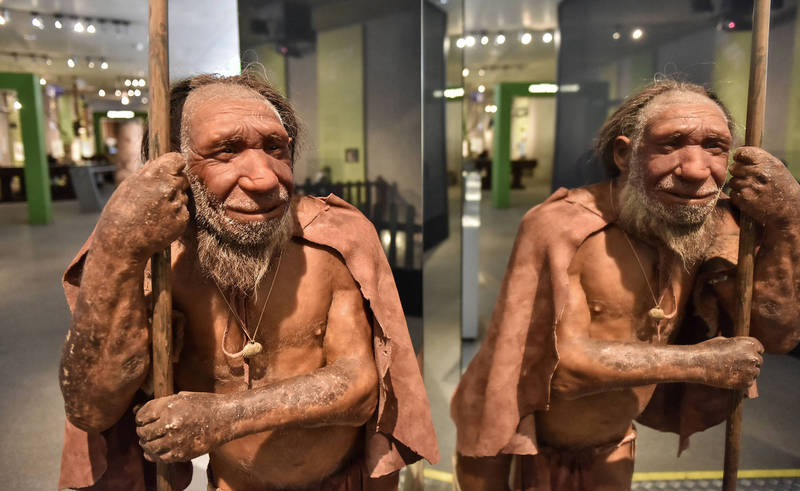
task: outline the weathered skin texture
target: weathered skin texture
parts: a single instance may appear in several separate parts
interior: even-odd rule
[[[135,414],[140,443],[148,460],[166,462],[185,461],[209,451],[217,485],[223,489],[261,489],[305,486],[330,475],[361,451],[363,427],[376,409],[378,377],[373,356],[370,318],[358,287],[339,256],[328,249],[294,239],[284,247],[282,263],[257,337],[265,350],[250,361],[252,390],[246,390],[242,359],[227,358],[221,347],[224,329],[231,326],[226,342],[229,351],[238,351],[245,338],[212,281],[200,275],[186,203],[187,180],[181,173],[186,159],[173,152],[150,162],[125,182],[108,203],[98,223],[93,246],[85,262],[80,292],[62,359],[60,378],[68,420],[83,431],[105,431],[121,417],[150,370],[150,342],[143,279],[148,256],[180,238],[173,246],[174,307],[186,317],[180,360],[175,366],[176,395],[148,402]],[[279,204],[265,197],[280,184],[292,190],[289,138],[270,105],[234,90],[228,94],[194,102],[189,140],[189,166],[217,199],[229,205],[229,217],[240,221],[263,220],[279,215],[289,203]],[[253,332],[274,273],[271,269],[246,308],[236,307]]]
[[[784,353],[797,344],[800,265],[797,235],[800,229],[795,210],[800,209],[800,188],[784,166],[764,150],[744,147],[734,154],[731,202],[764,226],[756,261],[754,303],[750,337],[712,339],[695,345],[673,345],[701,265],[688,267],[661,243],[628,233],[656,296],[670,284],[675,295],[665,294],[661,306],[666,313],[676,311],[678,315],[661,323],[660,335],[647,314],[654,304],[647,284],[621,228],[615,223],[591,235],[581,244],[568,268],[568,298],[556,326],[558,364],[550,388],[549,410],[535,412],[537,445],[565,449],[581,449],[620,441],[650,401],[657,384],[668,382],[689,382],[730,389],[747,389],[759,374],[763,350]],[[700,190],[724,184],[731,138],[723,112],[712,101],[689,97],[655,104],[649,113],[639,153],[644,163],[644,183],[662,202],[700,205],[712,198]],[[463,490],[507,490],[511,455],[502,453],[495,456],[459,456],[458,478]],[[628,175],[632,146],[631,140],[621,135],[615,143],[615,160],[622,173],[597,206],[619,210],[620,191]],[[727,280],[715,283],[714,290],[723,311],[735,312],[735,271],[730,271]],[[729,216],[720,225],[720,234],[737,236],[738,230]],[[657,184],[669,175],[677,183],[671,192],[657,190]],[[624,485],[599,489],[626,489]]]

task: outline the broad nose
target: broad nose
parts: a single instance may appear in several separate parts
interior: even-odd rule
[[[259,149],[251,149],[246,151],[245,155],[240,156],[239,163],[239,177],[237,182],[240,188],[246,191],[255,192],[270,192],[279,187],[279,178],[275,168],[275,161],[268,155]]]
[[[690,146],[681,150],[679,157],[679,162],[674,171],[675,175],[687,181],[700,181],[704,182],[711,176],[712,172],[711,165],[712,163],[707,152],[702,148],[698,146]]]

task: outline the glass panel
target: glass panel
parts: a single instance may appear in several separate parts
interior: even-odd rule
[[[467,365],[483,342],[522,215],[559,187],[573,188],[608,179],[592,151],[593,139],[605,120],[625,99],[653,80],[667,76],[704,85],[714,90],[731,111],[743,138],[746,107],[750,50],[752,1],[606,1],[578,0],[519,2],[488,2],[465,0],[463,45],[465,82],[464,169],[476,171],[482,181],[479,222],[464,220],[462,231],[465,250],[470,228],[478,223],[480,265],[477,274],[464,268],[461,289],[467,291],[471,281],[479,285],[477,320],[474,339],[465,339],[462,349],[463,366]],[[763,147],[782,160],[797,178],[800,174],[800,140],[796,137],[800,112],[800,25],[796,0],[772,1],[766,117]],[[722,463],[723,428],[719,426],[693,437],[692,446],[679,461],[675,459],[676,437],[640,427],[636,471],[720,470]],[[746,403],[749,416],[757,410],[769,411],[769,416],[755,417],[750,428],[780,432],[792,411],[776,381],[800,375],[798,358],[769,356],[760,380],[761,398]],[[785,446],[755,435],[753,429],[744,431],[742,469],[777,468],[798,460],[800,445]],[[472,328],[468,318],[462,317],[462,329]],[[536,236],[548,233],[537,229]]]
[[[461,220],[462,86],[463,51],[455,46],[462,33],[463,2],[459,0],[432,0],[424,2],[423,13],[424,36],[423,41],[424,64],[423,90],[425,119],[423,138],[425,173],[425,238],[426,246],[424,266],[424,320],[425,342],[424,376],[441,455],[441,461],[426,473],[426,489],[449,489],[448,477],[452,471],[455,443],[455,430],[449,415],[449,402],[460,375],[460,319],[462,303],[460,296],[461,250]]]

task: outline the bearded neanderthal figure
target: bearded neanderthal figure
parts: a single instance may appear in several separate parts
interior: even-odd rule
[[[733,166],[727,168],[733,144],[733,123],[727,110],[713,94],[696,85],[663,79],[627,99],[602,128],[596,144],[597,155],[612,176],[611,181],[573,190],[561,189],[522,220],[487,338],[460,382],[451,407],[458,430],[458,477],[464,490],[537,490],[629,490],[635,453],[633,419],[661,430],[679,433],[683,449],[689,435],[723,421],[729,412],[730,389],[749,389],[759,373],[763,351],[783,353],[796,346],[800,332],[800,217],[800,187],[780,161],[759,148],[743,147],[733,153]],[[760,223],[750,337],[730,337],[736,310],[735,282],[740,212]],[[730,199],[720,192],[729,169]]]
[[[234,77],[198,76],[177,84],[171,92],[173,152],[150,161],[120,185],[106,206],[91,237],[65,274],[65,288],[74,318],[63,351],[60,378],[67,418],[61,487],[103,489],[142,489],[153,486],[151,462],[182,463],[209,452],[209,486],[221,490],[326,489],[396,489],[399,468],[422,457],[435,461],[438,455],[424,389],[391,273],[373,226],[353,207],[332,195],[324,199],[293,196],[293,166],[297,135],[297,120],[288,102],[258,76],[248,73]],[[179,348],[173,357],[177,395],[150,401],[146,383],[151,367],[147,265],[150,255],[171,246],[173,297]],[[187,464],[174,468],[174,481],[181,490],[188,484]]]

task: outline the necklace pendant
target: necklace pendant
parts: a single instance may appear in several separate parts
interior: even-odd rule
[[[263,348],[261,343],[253,341],[249,341],[244,347],[241,352],[243,357],[246,359],[250,358],[262,352]]]
[[[649,317],[657,321],[663,320],[666,317],[664,311],[659,307],[655,307],[651,309],[650,309],[648,313]]]

